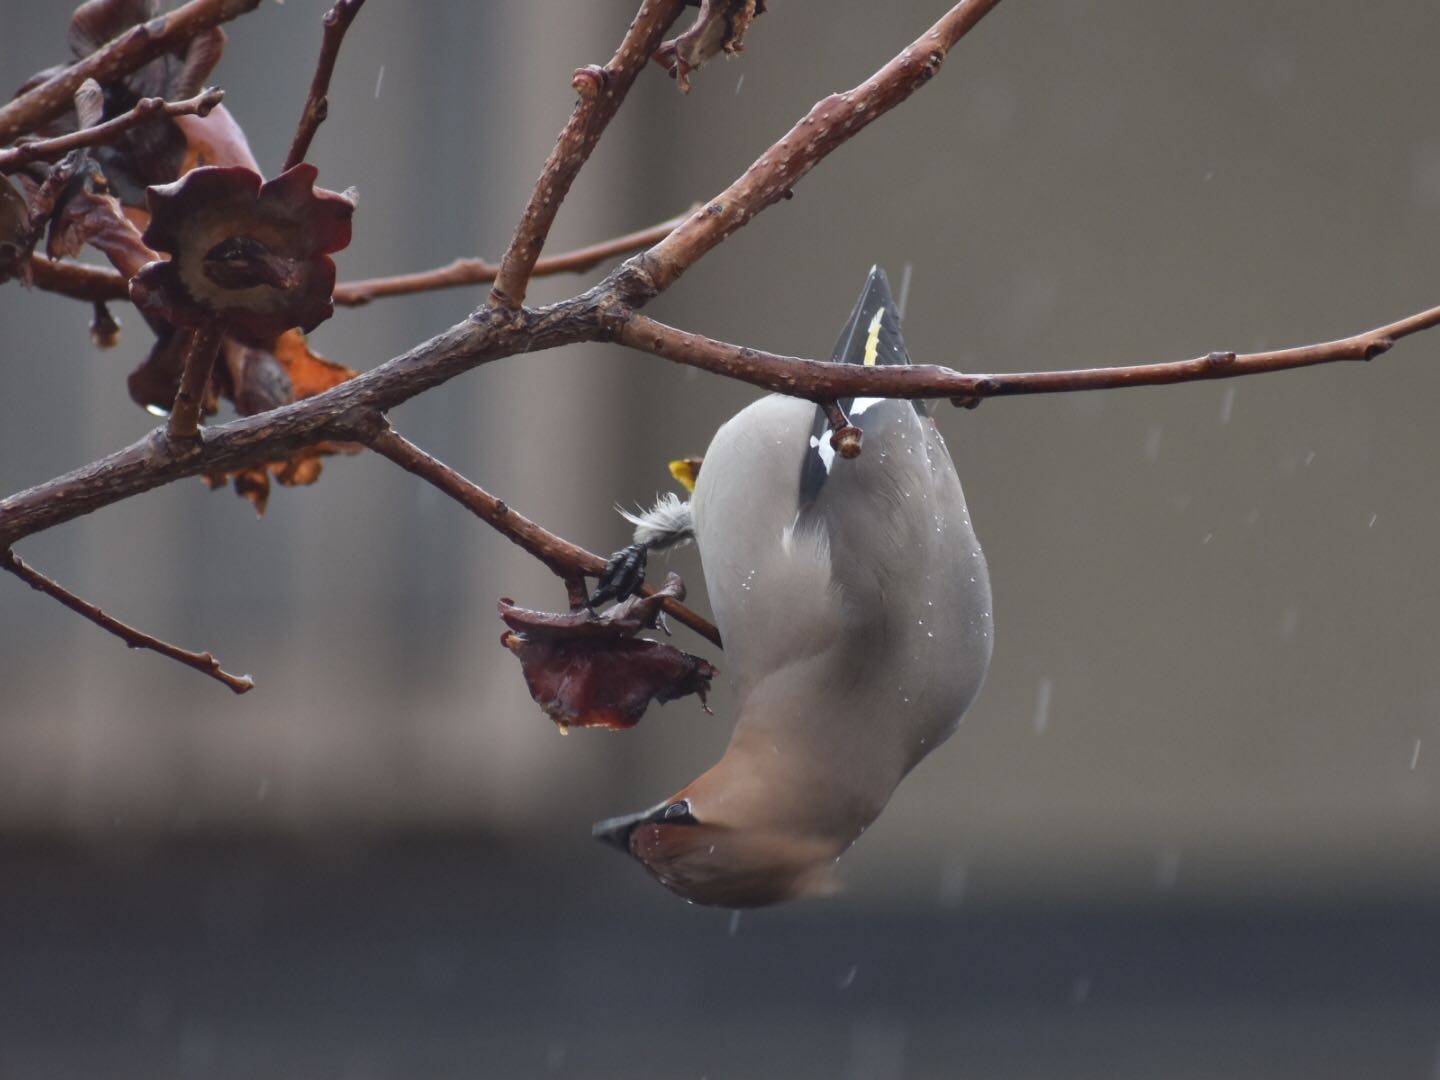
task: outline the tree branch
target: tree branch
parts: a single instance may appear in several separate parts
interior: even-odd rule
[[[444,267],[408,274],[337,284],[332,297],[339,306],[360,306],[378,298],[416,293],[432,290],[493,282],[500,270],[499,265],[479,258],[459,258]],[[610,258],[648,247],[661,240],[685,218],[681,215],[654,226],[569,252],[539,259],[531,270],[531,278],[574,272],[583,272]]]
[[[75,63],[0,108],[0,144],[9,143],[20,135],[33,130],[72,107],[73,95],[86,78],[93,78],[103,85],[137,69],[163,53],[224,22],[232,20],[254,9],[261,0],[191,0],[178,8],[132,28],[89,56]]]
[[[596,576],[605,569],[607,560],[547,531],[404,438],[387,425],[366,439],[371,449],[406,470],[430,483],[475,514],[496,530],[543,563],[568,585],[585,576]],[[664,610],[678,621],[720,646],[719,632],[713,624],[677,600],[667,597],[663,603]],[[656,590],[649,585],[641,589],[644,595],[653,595]]]
[[[613,296],[617,272],[583,295],[542,309],[507,313],[488,307],[412,350],[326,392],[274,410],[202,429],[199,454],[178,453],[157,432],[99,461],[0,501],[0,550],[22,538],[183,477],[238,468],[280,458],[321,440],[367,441],[366,420],[477,366],[511,355],[586,341],[610,340],[778,392],[818,400],[852,396],[947,397],[966,405],[987,397],[1172,383],[1250,374],[1335,361],[1375,358],[1401,338],[1440,324],[1440,307],[1350,337],[1301,348],[1231,356],[1227,353],[1174,362],[1128,367],[973,376],[934,366],[860,368],[774,355],[679,331],[624,308]]]
[[[168,440],[176,444],[198,444],[200,420],[214,364],[225,330],[218,319],[202,327],[186,331],[188,338],[184,352],[184,365],[175,401],[167,421],[166,432]]]
[[[77,147],[108,143],[130,128],[157,114],[170,116],[191,115],[205,116],[224,99],[224,90],[211,88],[191,98],[173,102],[157,97],[143,98],[130,110],[102,123],[54,138],[21,143],[12,148],[0,150],[0,172],[6,172],[33,160],[56,160]]]
[[[322,18],[323,31],[321,48],[313,78],[296,132],[281,172],[286,171],[305,160],[311,142],[319,126],[328,116],[328,89],[340,48],[351,23],[365,0],[338,0]]]
[[[325,392],[270,411],[200,429],[200,450],[171,445],[161,429],[100,460],[0,501],[0,550],[12,545],[16,540],[173,481],[207,472],[226,472],[286,457],[297,450],[325,440],[365,442],[373,416],[475,367],[501,357],[599,338],[601,330],[594,299],[589,295],[536,311],[526,310],[514,315],[486,307],[406,353]]]
[[[644,0],[612,60],[603,67],[591,66],[577,70],[572,82],[580,98],[544,165],[502,260],[489,300],[492,305],[514,310],[524,304],[528,283],[556,215],[573,182],[607,126],[624,101],[628,91],[684,5],[684,0]]]
[[[122,639],[128,647],[149,649],[193,668],[223,683],[237,694],[242,694],[255,687],[250,675],[236,676],[223,670],[218,660],[209,652],[195,653],[165,642],[126,624],[67,590],[45,575],[24,563],[14,552],[7,549],[0,553],[0,567],[14,574],[33,588],[50,596],[98,626]]]
[[[824,403],[841,397],[872,396],[909,399],[949,397],[957,405],[971,407],[990,397],[1150,386],[1259,374],[1340,361],[1370,360],[1388,351],[1398,340],[1440,324],[1440,307],[1435,307],[1368,331],[1337,340],[1300,347],[1247,354],[1219,351],[1192,359],[1131,366],[997,374],[963,374],[939,365],[861,367],[772,354],[715,340],[669,327],[641,314],[629,313],[613,335],[613,340],[672,361],[743,381],[772,391]]]
[[[128,282],[124,276],[112,270],[69,261],[56,260],[37,254],[32,254],[27,264],[31,285],[42,290],[75,299],[90,302],[129,299]]]
[[[667,238],[626,264],[630,273],[621,298],[638,307],[674,283],[697,260],[771,204],[787,197],[795,184],[838,147],[926,84],[939,70],[951,48],[1001,1],[997,0],[962,0],[918,39],[868,79],[850,91],[833,94],[816,104],[791,130],[757,159],[738,180],[696,212]]]
[[[446,266],[420,272],[339,283],[332,296],[336,306],[362,306],[376,299],[440,289],[490,283],[499,271],[499,265],[479,258],[458,258]],[[110,270],[33,254],[28,262],[32,285],[45,291],[88,302],[128,299],[128,284],[125,276]],[[587,271],[605,260],[656,244],[686,218],[683,214],[651,227],[557,255],[540,258],[532,269],[531,278]]]

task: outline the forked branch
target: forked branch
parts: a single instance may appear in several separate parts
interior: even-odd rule
[[[190,0],[174,10],[133,27],[97,51],[69,66],[0,108],[0,144],[8,143],[70,109],[76,92],[88,77],[104,85],[112,83],[163,53],[173,50],[207,30],[253,10],[261,0]]]
[[[0,150],[0,172],[10,171],[30,161],[42,160],[52,161],[79,147],[105,144],[147,119],[158,114],[169,116],[194,115],[205,116],[224,99],[224,90],[210,88],[193,97],[178,101],[170,101],[156,97],[142,98],[133,108],[107,121],[62,136],[25,142],[11,148]]]
[[[684,0],[644,0],[612,60],[604,66],[577,69],[572,82],[580,97],[571,116],[544,165],[503,259],[490,296],[490,304],[509,309],[519,308],[524,302],[530,277],[560,207],[573,182],[611,120],[625,100],[628,91],[684,5]]]
[[[567,584],[578,583],[586,576],[595,576],[605,569],[605,559],[546,530],[401,436],[387,425],[371,434],[366,440],[371,449],[406,470],[422,478],[462,505],[544,564]],[[717,645],[721,644],[719,633],[714,625],[679,601],[667,596],[661,605],[668,614]],[[648,596],[657,592],[652,586],[644,586],[641,591]]]
[[[360,306],[380,298],[493,282],[500,271],[500,265],[478,258],[460,258],[443,267],[417,273],[342,283],[335,287],[333,300],[339,306]],[[685,217],[679,216],[651,227],[558,255],[540,258],[531,269],[531,278],[586,271],[608,259],[647,248],[665,238]]]
[[[480,258],[459,258],[444,266],[413,273],[344,282],[336,285],[332,298],[337,306],[362,306],[377,299],[494,282],[500,264]],[[49,258],[34,253],[27,264],[35,288],[84,301],[126,300],[129,295],[126,277],[113,270]],[[657,225],[566,252],[540,258],[532,269],[531,278],[588,271],[608,259],[652,247],[687,217],[682,214]]]
[[[839,146],[906,99],[937,74],[951,49],[999,4],[1000,0],[961,0],[929,30],[868,79],[850,91],[833,94],[816,104],[791,130],[759,157],[734,183],[695,212],[664,240],[626,264],[631,273],[622,287],[621,296],[627,302],[638,307],[674,283],[695,262],[764,209],[787,196],[796,183]]]

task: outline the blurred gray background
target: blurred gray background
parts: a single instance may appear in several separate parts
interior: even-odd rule
[[[1439,336],[1420,335],[1379,361],[1169,388],[1003,400],[939,413],[992,568],[998,645],[986,689],[955,739],[925,762],[844,862],[844,898],[750,917],[686,909],[588,837],[591,820],[654,803],[714,761],[728,737],[728,697],[706,718],[689,700],[653,710],[633,733],[555,735],[498,640],[497,596],[553,607],[564,595],[543,568],[413,478],[372,457],[331,460],[314,488],[276,491],[263,521],[235,496],[184,481],[22,542],[19,554],[119,617],[255,675],[259,688],[240,699],[183,667],[124,646],[14,580],[0,581],[0,935],[24,971],[0,1007],[26,1038],[0,1041],[0,1075],[224,1075],[1098,1075],[1431,1075],[1440,1027],[1440,859],[1440,509],[1435,482]],[[909,280],[906,336],[915,359],[981,372],[1127,364],[1344,337],[1434,304],[1440,209],[1440,9],[1430,0],[1249,0],[1195,6],[1140,0],[1008,0],[956,49],[937,81],[841,149],[650,308],[686,329],[787,354],[825,356],[872,261]],[[313,156],[325,186],[360,189],[354,244],[337,258],[342,280],[423,268],[469,253],[497,257],[573,99],[570,71],[608,58],[635,7],[630,1],[369,2],[347,40]],[[613,503],[646,502],[754,391],[612,346],[517,357],[482,368],[394,412],[398,429],[553,531],[601,552],[626,542]],[[722,189],[820,96],[859,82],[939,17],[943,3],[773,2],[737,59],[702,69],[686,98],[655,67],[642,78],[566,202],[547,250],[556,252],[654,223]],[[132,311],[114,353],[90,348],[85,307],[11,284],[0,289],[0,489],[26,488],[138,438],[153,424],[124,391],[149,335]],[[267,170],[282,161],[313,67],[323,0],[269,1],[235,24],[216,80]],[[344,309],[311,337],[320,352],[363,370],[459,320],[485,296],[473,288]],[[0,0],[0,84],[63,58],[68,4]],[[535,282],[532,303],[570,296],[599,272]],[[705,610],[700,566],[689,551],[672,559]],[[58,1019],[69,1009],[99,1024],[89,1044]]]

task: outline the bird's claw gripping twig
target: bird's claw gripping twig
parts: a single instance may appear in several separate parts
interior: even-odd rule
[[[648,551],[644,545],[632,544],[613,554],[598,579],[596,589],[589,599],[587,606],[591,608],[610,600],[622,600],[636,593],[644,583],[647,569]]]

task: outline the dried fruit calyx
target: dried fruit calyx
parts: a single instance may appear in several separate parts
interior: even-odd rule
[[[354,201],[351,196],[314,188],[315,167],[304,162],[266,183],[252,170],[235,165],[196,168],[176,182],[149,189],[151,221],[143,236],[148,246],[171,255],[170,260],[146,264],[131,284],[132,299],[146,312],[181,325],[198,326],[223,318],[230,334],[251,344],[265,344],[296,325],[307,332],[332,315],[335,266],[329,254],[344,248],[350,241]]]

